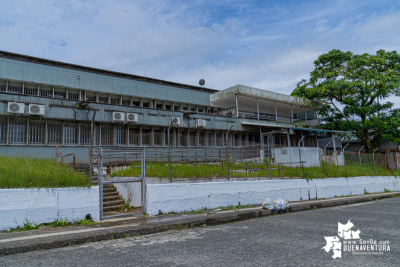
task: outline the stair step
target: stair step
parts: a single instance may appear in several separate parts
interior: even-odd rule
[[[103,207],[103,211],[118,210],[123,209],[123,205],[114,205],[116,206]]]
[[[115,200],[122,200],[121,196],[117,194],[118,195],[108,196],[103,196],[103,202],[107,202]]]
[[[106,207],[117,205],[119,205],[123,206],[125,203],[126,202],[122,199],[120,200],[116,200],[104,202],[103,200],[103,208]]]
[[[119,196],[118,192],[103,192],[103,197],[118,196]]]
[[[103,188],[103,193],[108,192],[106,193],[117,192],[116,188]]]

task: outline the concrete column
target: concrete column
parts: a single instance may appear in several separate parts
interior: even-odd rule
[[[79,101],[82,101],[82,95],[81,97],[82,90],[79,90],[79,99],[78,97]],[[40,88],[39,86],[39,90],[40,92]]]
[[[258,99],[256,99],[257,101],[257,116],[258,120],[260,120],[259,107],[259,103]]]
[[[239,145],[239,146],[243,146],[242,137],[242,133],[239,133],[238,135],[239,143],[238,141]]]
[[[332,143],[335,153],[336,151],[336,147],[334,135],[332,133]]]
[[[166,105],[164,100],[162,104],[162,109],[165,110],[166,110]]]
[[[113,144],[115,147],[116,143],[116,126],[114,123],[113,128]]]
[[[139,107],[143,107],[143,98],[141,98],[139,102]]]
[[[173,111],[174,111],[174,102],[172,102],[171,105],[170,110]]]
[[[199,132],[197,129],[195,132],[195,144],[198,148],[200,146],[199,137]]]
[[[236,94],[236,111],[237,115],[236,113],[237,117],[236,115],[237,119],[239,116],[238,101],[238,97]]]
[[[291,109],[291,121],[292,125],[294,121],[293,118],[293,107],[294,106],[290,105]]]
[[[40,84],[38,84],[38,91],[37,96],[40,96]],[[79,96],[80,98],[80,95]],[[79,98],[79,100],[80,100],[80,99]]]
[[[154,139],[154,127],[151,127],[150,143],[151,146],[154,146],[154,142],[155,144]]]
[[[22,95],[24,95],[25,94],[24,81],[22,84]]]
[[[156,109],[157,109],[157,101],[158,100],[154,99],[154,103],[153,108]]]
[[[122,95],[120,95],[119,101],[119,105],[122,105]]]
[[[301,146],[304,147],[304,140],[303,138]],[[303,131],[300,131],[301,135],[302,138],[304,134],[303,135]]]
[[[129,136],[130,134],[129,129],[129,125],[127,125],[126,128],[126,146],[127,146],[131,145],[129,143]]]
[[[181,146],[180,143],[180,133],[179,129],[177,129],[177,133],[176,140],[177,144],[176,142],[176,146]]]
[[[198,113],[198,106],[195,107],[195,112]]]
[[[69,89],[67,88],[66,88],[65,99],[69,99],[68,98]]]
[[[245,139],[246,145],[249,145],[249,135],[247,132],[245,135]]]
[[[305,110],[305,120],[307,124],[307,107]]]
[[[167,139],[165,134],[166,128],[163,127],[162,130],[162,140],[161,140],[162,142],[162,146],[166,146],[167,143],[168,145],[168,141],[165,140]]]
[[[278,122],[278,117],[277,108],[277,104],[275,101],[275,112],[276,122]]]
[[[183,110],[183,107],[182,103],[179,103],[179,107],[178,110],[181,111]]]
[[[171,128],[170,131],[171,129],[170,135],[172,131],[171,140],[171,146],[177,146],[177,139],[176,128]]]
[[[192,111],[189,109],[191,109],[191,105],[189,104],[188,103],[187,110],[188,112]]]
[[[129,105],[132,106],[133,106],[133,97],[130,97],[130,101]]]
[[[77,139],[78,137],[77,144],[80,145],[81,145],[81,139],[80,141],[81,131],[81,123],[79,123],[78,126],[78,135]]]
[[[54,92],[55,90],[53,85],[52,90],[52,98],[54,98]],[[86,101],[86,89],[84,92],[85,99]]]
[[[5,91],[7,94],[8,90],[8,79],[6,82],[6,89]]]
[[[111,94],[108,94],[108,97],[107,104],[111,104]]]
[[[96,103],[99,103],[99,94],[100,93],[96,92]]]
[[[288,147],[291,147],[290,137],[289,130],[287,132],[287,139]]]
[[[190,147],[190,132],[188,128],[187,130],[187,138],[186,136],[187,140],[187,147]]]
[[[216,146],[216,131],[212,131],[212,146]]]
[[[153,108],[153,101],[151,98],[149,101],[149,108]]]

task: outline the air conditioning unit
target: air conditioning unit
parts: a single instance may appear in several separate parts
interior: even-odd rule
[[[6,110],[10,113],[16,113],[23,114],[25,110],[25,104],[23,103],[12,102],[8,102],[8,110]]]
[[[180,117],[171,117],[171,125],[174,126],[179,126],[180,124]]]
[[[34,115],[44,115],[45,111],[45,106],[43,105],[33,104],[29,104],[29,114]]]
[[[196,122],[196,126],[199,128],[201,128],[206,126],[206,120],[201,119],[197,119]]]
[[[138,114],[136,113],[127,113],[127,116],[126,121],[129,122],[138,122]]]
[[[124,122],[125,120],[125,113],[121,112],[113,112],[113,122]]]

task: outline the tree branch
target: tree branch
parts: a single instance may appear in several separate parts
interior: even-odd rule
[[[342,116],[348,121],[350,121],[350,119],[346,116],[345,115],[333,102],[329,102],[331,103],[325,101],[321,101],[322,103],[329,104],[333,105],[337,111],[339,111]]]

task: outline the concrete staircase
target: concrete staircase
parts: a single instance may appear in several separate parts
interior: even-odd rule
[[[120,210],[124,208],[125,201],[114,186],[109,184],[103,186],[103,212],[107,211]]]

